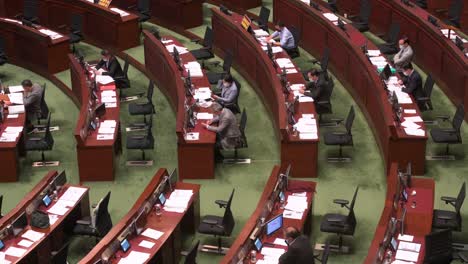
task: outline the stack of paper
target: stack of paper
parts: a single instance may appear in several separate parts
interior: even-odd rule
[[[197,62],[195,60],[184,65],[185,68],[187,72],[190,71],[190,76],[193,77],[202,77],[203,75],[203,71],[201,65]]]
[[[10,93],[19,93],[24,92],[24,88],[20,85],[18,86],[9,86],[8,89]]]
[[[24,105],[10,105],[9,107],[8,105],[8,110],[9,114],[18,114],[25,113],[25,109]]]
[[[414,252],[402,250],[398,249],[396,253],[396,254],[395,258],[399,260],[409,261],[413,262],[417,262],[419,255],[419,253],[418,252]]]
[[[338,16],[334,15],[336,14],[330,13],[323,13],[324,16],[329,20],[333,22],[336,22],[338,20]]]
[[[381,55],[380,50],[367,50],[367,53],[369,57],[376,57]]]
[[[96,78],[96,82],[101,84],[104,85],[109,84],[114,82],[114,80],[111,76],[105,75],[97,75]]]
[[[62,37],[63,36],[58,33],[48,29],[39,29],[40,32],[48,36],[52,39],[57,39]]]
[[[121,264],[142,264],[146,262],[149,259],[150,255],[149,253],[146,253],[135,251],[132,250],[127,257],[123,258],[120,259],[118,263]]]
[[[203,100],[210,99],[212,94],[212,92],[210,88],[206,87],[202,88],[195,89],[194,98],[196,100]]]
[[[56,215],[60,215],[60,216],[64,215],[74,206],[75,202],[71,201],[62,200],[58,200],[54,205],[47,210],[48,213]]]
[[[98,136],[97,134],[98,139],[103,137],[99,137],[101,136],[106,135],[108,136],[103,138],[107,138],[111,137],[112,140],[115,130],[117,122],[114,120],[106,120],[103,122],[101,122],[98,131]]]
[[[396,95],[398,99],[398,103],[401,104],[412,104],[412,100],[410,96],[406,93],[401,91],[395,91]]]
[[[422,128],[421,130],[421,126],[411,121],[413,119],[407,119],[405,116],[405,121],[400,124],[404,127],[405,132],[407,135],[418,136],[425,136],[425,132]],[[421,117],[417,117],[415,118],[419,118]]]
[[[188,132],[190,133],[186,133],[185,136],[185,140],[190,141],[194,141],[199,140],[199,132]]]
[[[158,240],[164,233],[160,231],[151,228],[147,228],[144,232],[141,233],[141,235],[155,240]]]
[[[0,142],[15,142],[16,140],[20,135],[23,130],[23,127],[19,127],[9,126],[3,132],[0,137]]]
[[[182,213],[187,209],[188,205],[189,202],[193,194],[193,190],[184,190],[176,189],[171,193],[170,197],[166,201],[164,205],[164,210],[166,211],[173,212]]]
[[[199,113],[201,112],[197,113],[197,119],[202,120],[209,120],[213,119],[213,114],[204,112]]]
[[[270,261],[276,260],[275,264],[276,263],[278,263],[278,260],[281,255],[285,253],[285,249],[268,247],[263,247],[261,251],[261,253],[264,257],[265,260]]]
[[[171,39],[167,39],[167,40],[163,38],[161,41],[163,44],[168,44],[173,42],[173,40]]]
[[[258,37],[265,37],[269,36],[269,33],[266,31],[262,29],[256,29],[258,30],[254,30],[255,36]]]
[[[35,242],[39,241],[45,235],[44,233],[31,230],[27,230],[24,234],[23,233],[21,237],[29,240]]]
[[[295,66],[289,58],[279,58],[275,60],[277,61],[276,62],[281,69],[284,68],[295,68]]]
[[[25,254],[27,250],[25,249],[20,248],[12,246],[11,246],[5,251],[5,255],[7,255],[19,258],[20,257],[21,257]]]
[[[127,16],[130,14],[120,9],[114,7],[109,9],[117,13],[122,17]]]
[[[21,93],[12,93],[8,95],[9,99],[12,104],[21,105],[23,105],[23,94]]]
[[[375,57],[370,57],[370,60],[372,64],[379,68],[384,68],[388,63],[384,57],[382,56],[377,56]]]
[[[18,20],[13,19],[3,18],[3,20],[10,22],[17,23],[18,24],[22,24],[22,22]]]
[[[79,199],[80,200],[83,195],[86,191],[87,190],[86,188],[78,187],[70,186],[72,187],[68,187],[64,194],[60,196],[59,200],[69,201],[74,202],[76,203]]]
[[[318,139],[317,125],[314,117],[309,115],[302,115],[302,116],[294,126],[294,129],[299,132],[300,139]]]
[[[179,54],[183,54],[188,53],[188,52],[187,48],[178,46],[174,44],[170,44],[166,46],[166,48],[171,54],[173,51],[175,47],[176,49],[179,53]]]

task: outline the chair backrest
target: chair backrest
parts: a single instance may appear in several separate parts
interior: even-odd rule
[[[360,18],[361,22],[363,22],[368,23],[371,13],[371,6],[369,0],[361,0],[360,11]]]
[[[435,83],[431,75],[429,74],[426,79],[424,86],[424,90],[425,94],[426,97],[430,98],[432,93],[433,87]]]
[[[466,195],[466,183],[464,182],[461,188],[457,197],[457,199],[455,203],[455,208],[457,213],[459,213],[465,199]]]
[[[67,243],[59,249],[56,253],[55,255],[52,255],[50,264],[67,264],[67,260],[68,254],[69,243]]]
[[[270,14],[270,9],[266,8],[267,7],[262,6],[259,15],[259,20],[261,25],[267,25],[268,23],[269,18]]]
[[[39,5],[38,0],[24,0],[24,5],[23,18],[30,21],[37,19],[37,13],[38,7]]]
[[[203,46],[207,48],[211,49],[213,44],[213,32],[211,28],[212,27],[207,27],[205,33],[203,42]]]
[[[82,19],[83,21],[82,15],[78,14],[72,14],[71,21],[71,28],[73,33],[76,32],[82,33]]]
[[[329,255],[330,253],[330,243],[328,240],[325,244],[323,254],[322,252],[321,264],[327,264]]]
[[[125,78],[129,79],[128,78],[129,62],[129,57],[130,56],[126,55],[124,61],[124,68],[123,70]]]
[[[299,46],[300,38],[300,33],[298,29],[292,26],[290,28],[289,26],[289,31],[290,31],[293,37],[294,41],[294,48],[297,48]]]
[[[0,219],[2,217],[1,210],[2,209],[3,195],[0,195]]]
[[[460,21],[460,17],[463,7],[463,1],[465,0],[452,0],[448,10],[448,16],[449,20],[458,22]]]
[[[141,13],[149,12],[150,6],[150,1],[148,0],[138,0],[137,5],[137,10]]]
[[[222,222],[222,224],[224,228],[225,236],[230,236],[235,224],[235,222],[231,209],[231,205],[235,189],[233,189],[231,193],[230,197],[226,206],[225,211]]]
[[[245,108],[244,108],[242,112],[240,121],[239,125],[239,129],[241,133],[241,135],[246,144],[245,130],[247,122],[247,114]]]
[[[391,25],[389,30],[387,42],[391,44],[395,44],[396,45],[398,41],[398,36],[400,32],[400,24],[396,22],[393,22]]]
[[[223,66],[223,71],[227,73],[230,73],[231,65],[232,67],[233,58],[232,51],[230,50],[228,51],[227,51],[224,59]]]
[[[4,55],[5,51],[5,42],[3,37],[1,35],[0,38],[0,55]]]
[[[154,85],[153,81],[150,80],[149,83],[147,91],[147,98],[148,102],[152,103],[152,99],[154,91]]]
[[[197,242],[191,249],[185,258],[184,264],[196,264],[196,259],[198,251],[199,243],[200,245],[200,240],[197,241]]]
[[[107,194],[101,201],[98,205],[96,219],[96,228],[98,232],[98,234],[102,237],[106,235],[112,227],[112,221],[110,215],[108,211],[108,206],[110,198],[111,193],[110,190]]]
[[[41,118],[46,118],[49,114],[49,109],[45,99],[46,83],[44,83],[43,88],[42,94],[41,97],[41,106],[40,104],[41,112]]]
[[[328,4],[329,8],[333,13],[337,13],[339,11],[337,5],[338,7],[338,0],[328,0]]]
[[[460,129],[463,122],[465,113],[464,112],[464,106],[465,105],[461,104],[457,107],[457,110],[453,118],[452,123],[453,128],[460,134]]]
[[[355,111],[353,106],[352,105],[349,111],[348,115],[346,119],[345,126],[348,134],[351,135],[351,131],[354,119],[355,119]]]
[[[359,185],[358,187],[356,187],[349,209],[349,211],[347,219],[348,224],[355,226],[356,224],[356,220],[354,210],[355,203],[357,195],[359,189]]]
[[[48,149],[52,149],[52,148],[54,144],[54,140],[50,131],[50,127],[51,113],[49,112],[48,116],[46,129],[44,139],[47,144],[48,148]]]
[[[327,72],[329,60],[330,53],[330,49],[327,47],[326,47],[322,56],[321,61],[321,68],[322,72]]]

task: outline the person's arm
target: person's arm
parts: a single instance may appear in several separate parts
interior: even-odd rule
[[[404,51],[406,52],[402,52],[400,58],[395,57],[394,62],[396,64],[400,63],[409,62],[411,59],[413,55],[412,49],[410,48],[408,48]]]
[[[228,93],[227,97],[219,97],[218,100],[219,101],[226,104],[230,104],[234,102],[238,92],[237,88],[234,84],[234,86],[230,88],[232,90]]]
[[[216,127],[211,126],[207,126],[207,129],[210,131],[218,133],[222,132],[228,125],[228,120],[225,119],[227,118],[219,118],[218,126]]]
[[[319,83],[318,82],[316,86],[315,84],[315,89],[312,89],[311,91],[311,95],[314,100],[315,100],[319,97],[323,90],[324,86],[323,84]]]
[[[122,76],[116,76],[118,68],[120,68],[120,65],[118,61],[114,58],[109,64],[109,68],[107,72],[103,73],[103,75],[108,75],[114,77],[112,78],[120,77],[124,77]]]
[[[34,93],[32,93],[28,95],[29,96],[23,98],[23,103],[25,107],[28,107],[35,104],[36,103],[40,100],[40,94]]]
[[[281,255],[278,261],[279,264],[286,264],[295,263],[295,256],[293,251],[290,247],[287,251]]]
[[[290,32],[286,32],[282,38],[280,40],[280,45],[283,47],[287,47],[293,37],[291,33]]]
[[[278,31],[276,31],[270,35],[270,38],[273,39],[277,38],[279,36],[280,32]]]
[[[96,70],[98,70],[104,66],[105,65],[105,61],[104,60],[100,60],[96,66],[95,65]]]
[[[412,94],[416,89],[417,84],[415,79],[413,77],[411,81],[410,82],[408,77],[407,80],[404,81],[405,86],[406,87],[402,89],[402,91],[408,94]]]

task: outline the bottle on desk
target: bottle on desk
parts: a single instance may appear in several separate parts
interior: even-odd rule
[[[161,204],[157,203],[155,206],[155,213],[157,216],[161,216],[162,214],[162,209]]]

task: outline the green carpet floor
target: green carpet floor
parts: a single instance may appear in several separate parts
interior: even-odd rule
[[[345,88],[336,80],[332,100],[334,108],[334,116],[345,117],[350,106],[354,105],[357,111],[353,129],[355,144],[354,148],[345,149],[345,153],[353,157],[353,162],[341,165],[326,163],[326,156],[336,154],[337,148],[324,146],[322,137],[319,147],[319,172],[317,193],[314,203],[313,233],[310,241],[321,243],[328,239],[336,239],[319,231],[319,225],[322,215],[331,212],[343,212],[331,202],[335,198],[350,199],[355,185],[361,186],[356,205],[356,213],[358,224],[354,238],[346,239],[345,243],[353,245],[353,253],[347,256],[331,255],[328,263],[362,263],[374,234],[375,227],[380,217],[385,197],[386,185],[383,162],[376,142],[364,116]],[[253,163],[249,165],[217,165],[214,180],[191,180],[190,182],[201,184],[201,215],[210,214],[222,214],[221,210],[214,204],[214,200],[227,198],[232,188],[237,188],[232,209],[236,219],[236,226],[231,239],[225,239],[229,243],[233,241],[256,206],[264,185],[274,165],[279,164],[279,144],[273,129],[272,121],[260,97],[249,83],[234,70],[232,75],[242,83],[242,90],[239,101],[241,106],[246,108],[248,113],[247,136],[250,147],[240,153],[253,159]],[[102,183],[86,182],[91,188],[90,195],[91,204],[97,202],[108,190],[112,191],[109,207],[114,224],[125,215],[158,168],[163,167],[173,170],[177,165],[175,126],[175,114],[168,101],[157,88],[153,98],[156,106],[153,131],[156,141],[154,152],[149,154],[155,161],[154,166],[150,168],[129,168],[124,165],[127,158],[137,158],[139,153],[125,150],[120,157],[115,181]],[[29,78],[39,83],[47,82],[46,99],[52,112],[52,124],[60,126],[61,130],[53,134],[55,141],[54,150],[46,155],[52,159],[60,159],[61,163],[60,170],[66,169],[68,177],[68,182],[78,183],[78,173],[73,132],[79,111],[73,104],[59,89],[43,78],[28,71],[11,65],[1,67],[3,74],[8,76],[1,81],[11,85],[18,84],[24,79]],[[461,158],[453,162],[427,162],[427,172],[425,176],[433,178],[436,182],[435,208],[450,209],[438,200],[441,195],[456,196],[462,182],[468,180],[468,168],[466,154],[467,144],[452,147],[453,152]],[[21,170],[19,182],[0,185],[0,193],[4,195],[4,213],[14,207],[45,174],[48,169],[33,169],[28,165],[39,157],[39,153],[28,153],[27,157],[21,160]],[[455,108],[439,88],[435,87],[433,94],[434,111],[428,115],[448,114],[453,115]],[[69,263],[75,263],[88,252],[92,245],[91,239],[75,238],[72,242],[69,254]],[[133,87],[127,91],[127,95],[145,92],[149,81],[145,75],[130,66],[129,75]],[[162,35],[173,35],[189,48],[198,47],[186,38],[158,26],[145,23],[145,28],[158,27]],[[99,49],[89,45],[81,44],[77,47],[84,52],[87,60],[99,59]],[[205,26],[211,24],[209,6],[205,4],[205,25],[189,30],[202,38]],[[127,104],[121,104],[121,120],[124,127],[133,121],[141,120],[128,115]],[[198,263],[204,264],[217,263],[222,258],[208,254],[199,253]],[[144,64],[144,54],[142,46],[125,51],[128,54]],[[183,240],[186,248],[197,239],[210,243],[215,243],[214,238],[199,235]],[[312,57],[301,49],[301,58],[294,61],[303,69],[311,68],[306,61]],[[428,153],[439,153],[445,147],[434,144],[429,138],[427,148]],[[70,87],[70,71],[66,71],[55,75]],[[456,234],[456,238],[468,243],[466,227],[464,232]],[[465,228],[468,223],[468,205],[462,208]],[[463,142],[468,142],[468,132],[466,122],[463,127]],[[320,132],[322,136],[327,130],[322,128]],[[271,7],[271,1],[268,1],[267,6]],[[124,142],[127,133],[123,132]]]

